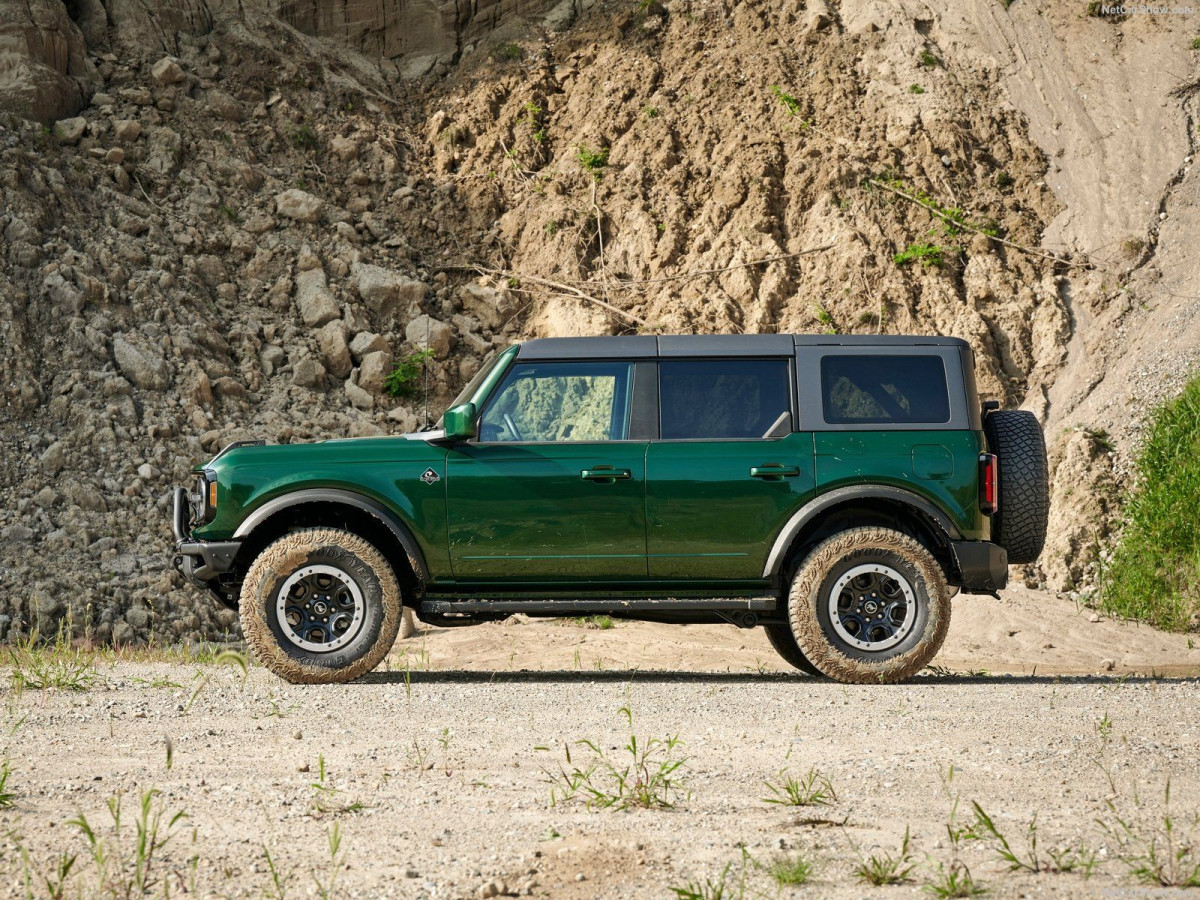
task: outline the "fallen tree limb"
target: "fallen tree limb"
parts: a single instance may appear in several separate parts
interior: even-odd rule
[[[1091,262],[1075,262],[1055,255],[1014,243],[997,235],[989,234],[983,230],[951,216],[938,207],[890,184],[871,178],[866,182],[901,197],[925,209],[956,228],[978,234],[998,243],[1026,254],[1072,268],[1089,269],[1095,268]]]

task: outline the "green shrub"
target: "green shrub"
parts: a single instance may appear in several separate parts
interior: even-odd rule
[[[1196,511],[1200,506],[1200,377],[1193,377],[1179,397],[1155,410],[1142,452],[1136,462],[1137,486],[1128,500],[1125,511],[1126,527],[1110,563],[1102,571],[1100,601],[1106,612],[1143,621],[1167,630],[1184,630],[1200,604],[1200,530],[1196,526]]]
[[[507,42],[497,46],[494,51],[494,55],[497,59],[509,61],[518,61],[524,58],[525,52],[523,48],[518,44],[514,42]]]
[[[796,97],[786,92],[778,85],[772,85],[771,91],[781,102],[785,107],[790,115],[795,115],[800,111],[801,105],[800,100]]]
[[[1200,50],[1200,37],[1199,37],[1192,40],[1190,44],[1191,49],[1196,50]]]
[[[390,396],[411,397],[417,394],[419,387],[418,380],[423,373],[425,364],[433,355],[432,350],[420,350],[402,359],[385,380],[385,387]]]
[[[906,249],[894,255],[893,260],[897,265],[903,266],[915,261],[920,261],[922,265],[927,267],[931,266],[941,268],[946,262],[946,249],[940,245],[925,243],[915,243],[909,245]]]
[[[909,86],[908,91],[911,94],[917,95],[925,93],[925,89],[918,84],[914,83]]]
[[[317,149],[320,142],[317,134],[311,126],[305,124],[294,129],[291,134],[291,141],[294,147],[299,150],[309,152]]]
[[[595,176],[608,164],[610,148],[604,147],[594,150],[584,145],[579,145],[577,157],[580,163],[586,171]]]

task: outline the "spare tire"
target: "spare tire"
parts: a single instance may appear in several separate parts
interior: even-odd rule
[[[1046,446],[1042,429],[1037,419],[1031,412],[1018,410],[996,410],[984,416],[984,431],[990,451],[998,457],[999,509],[992,517],[992,541],[1006,549],[1009,564],[1035,563],[1044,546],[1048,522],[1049,486]]]

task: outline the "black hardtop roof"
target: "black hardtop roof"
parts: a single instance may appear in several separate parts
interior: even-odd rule
[[[841,335],[755,334],[681,335],[544,338],[527,341],[520,345],[518,358],[524,360],[686,357],[766,356],[791,355],[797,347],[823,346],[874,347],[951,346],[965,348],[969,346],[963,339],[946,337],[911,335]]]

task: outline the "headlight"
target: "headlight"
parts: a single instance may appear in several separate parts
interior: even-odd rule
[[[215,473],[205,472],[198,480],[195,493],[191,496],[196,523],[205,524],[211,521],[215,516],[217,503],[218,489]]]

